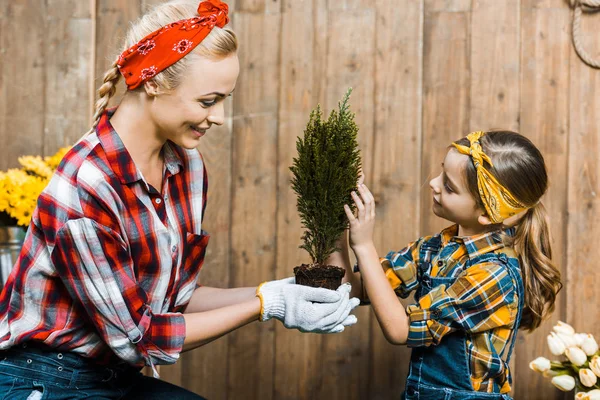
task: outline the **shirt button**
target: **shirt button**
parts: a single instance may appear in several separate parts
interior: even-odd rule
[[[155,201],[156,204],[159,204],[163,201],[159,198],[156,198]]]

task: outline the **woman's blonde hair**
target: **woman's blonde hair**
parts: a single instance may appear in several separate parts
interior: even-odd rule
[[[521,327],[531,331],[538,327],[543,320],[553,312],[557,294],[562,287],[560,272],[552,261],[551,241],[546,210],[539,200],[548,188],[548,176],[543,156],[531,141],[518,133],[507,131],[493,131],[487,133],[479,139],[484,152],[490,157],[494,166],[485,166],[500,183],[510,191],[517,200],[530,207],[518,223],[511,245],[518,255],[525,288],[525,307]],[[466,172],[466,181],[470,192],[480,207],[484,209],[477,186],[477,174],[473,163],[467,163]],[[464,138],[456,142],[467,147],[471,144],[468,139]]]
[[[200,56],[215,59],[219,59],[236,52],[238,47],[237,37],[232,30],[215,26],[210,33],[192,52],[158,74],[151,79],[162,89],[166,91],[172,90],[178,87],[189,63],[196,57]],[[127,32],[124,44],[118,54],[132,46],[151,33],[170,23],[197,16],[197,10],[200,0],[173,0],[155,6],[133,24]],[[94,132],[102,114],[108,105],[110,98],[116,93],[116,86],[122,76],[117,67],[118,57],[104,74],[103,83],[98,90],[98,100],[96,101],[92,127],[85,135]],[[143,90],[143,86],[140,86],[137,90]]]

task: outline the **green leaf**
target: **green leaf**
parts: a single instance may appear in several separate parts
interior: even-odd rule
[[[357,139],[358,127],[354,121],[355,115],[350,112],[349,100],[352,89],[348,89],[337,110],[333,110],[325,122],[320,104],[312,111],[303,136],[298,138],[296,144],[297,154],[290,169],[292,173],[291,186],[297,196],[297,208],[303,226],[306,230],[302,236],[303,244],[299,247],[306,250],[311,257],[313,263],[323,263],[336,249],[335,244],[347,226],[347,219],[343,207],[346,203],[354,211],[355,207],[350,193],[355,190],[361,167],[361,158]]]

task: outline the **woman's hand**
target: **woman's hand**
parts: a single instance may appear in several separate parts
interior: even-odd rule
[[[373,245],[373,236],[375,217],[375,204],[374,197],[366,186],[359,179],[358,190],[360,197],[353,191],[351,195],[357,207],[357,216],[354,216],[349,206],[344,204],[344,208],[350,224],[350,245],[354,251],[362,247]]]

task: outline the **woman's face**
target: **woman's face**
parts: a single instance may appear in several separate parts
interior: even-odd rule
[[[217,60],[204,57],[195,57],[190,63],[180,85],[174,90],[156,95],[150,103],[150,110],[152,118],[162,139],[171,141],[187,149],[197,148],[200,139],[213,124],[220,125],[224,123],[224,101],[234,90],[239,73],[239,62],[237,54],[233,53],[227,57]]]

